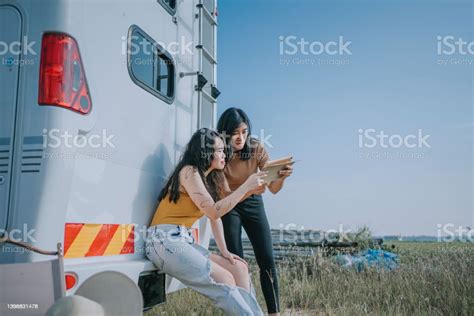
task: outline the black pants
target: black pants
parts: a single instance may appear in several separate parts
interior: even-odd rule
[[[263,200],[261,195],[253,195],[236,205],[231,211],[222,217],[226,244],[229,251],[243,258],[244,256],[241,237],[242,227],[245,229],[254,250],[256,260],[260,270],[260,280],[261,286],[266,302],[268,313],[274,313],[279,312],[279,295],[277,271],[274,260],[272,241],[270,229],[264,207]]]

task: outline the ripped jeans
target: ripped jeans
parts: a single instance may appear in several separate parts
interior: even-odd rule
[[[159,224],[148,228],[146,242],[145,240],[146,255],[154,264],[159,270],[177,279],[186,286],[200,293],[209,298],[228,315],[264,315],[256,299],[255,290],[250,280],[250,292],[243,288],[222,283],[217,283],[211,276],[211,267],[210,252],[203,247],[195,243],[190,230],[184,226],[172,224]]]

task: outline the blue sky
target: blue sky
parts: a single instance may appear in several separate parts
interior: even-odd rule
[[[438,234],[438,224],[473,226],[473,83],[474,55],[457,50],[451,55],[437,53],[438,36],[458,38],[468,43],[473,41],[473,1],[394,1],[220,0],[219,5],[218,52],[218,85],[223,94],[219,98],[218,117],[227,107],[234,106],[245,109],[253,124],[253,134],[259,135],[262,128],[273,147],[267,147],[271,157],[276,158],[290,154],[301,161],[295,165],[295,172],[277,196],[267,192],[264,196],[267,214],[272,227],[293,224],[298,228],[338,229],[340,224],[353,229],[367,224],[375,234]],[[303,54],[300,49],[296,55],[280,54],[280,36],[291,36],[311,42],[350,41],[348,48],[351,54]],[[404,146],[383,148],[380,140],[374,148],[359,147],[359,130],[405,137],[422,131],[430,147],[410,148]]]

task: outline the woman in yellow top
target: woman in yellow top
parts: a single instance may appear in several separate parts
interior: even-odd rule
[[[225,165],[224,142],[220,135],[214,131],[204,128],[197,131],[191,138],[180,161],[159,195],[159,205],[147,231],[146,246],[146,255],[160,270],[177,279],[187,286],[212,299],[216,305],[228,314],[243,315],[264,315],[256,299],[255,292],[250,278],[246,261],[227,250],[221,218],[246,196],[261,190],[266,173],[262,172],[251,174],[245,182],[230,194],[223,172]],[[193,223],[204,215],[210,219],[212,230],[220,255],[212,253],[194,242],[190,229]]]

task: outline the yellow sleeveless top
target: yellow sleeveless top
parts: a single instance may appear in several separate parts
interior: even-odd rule
[[[200,210],[192,200],[188,194],[180,191],[180,197],[176,203],[169,201],[169,193],[161,200],[156,210],[152,220],[150,226],[161,224],[170,224],[183,225],[189,228],[193,225],[195,221],[202,217],[205,213]]]

